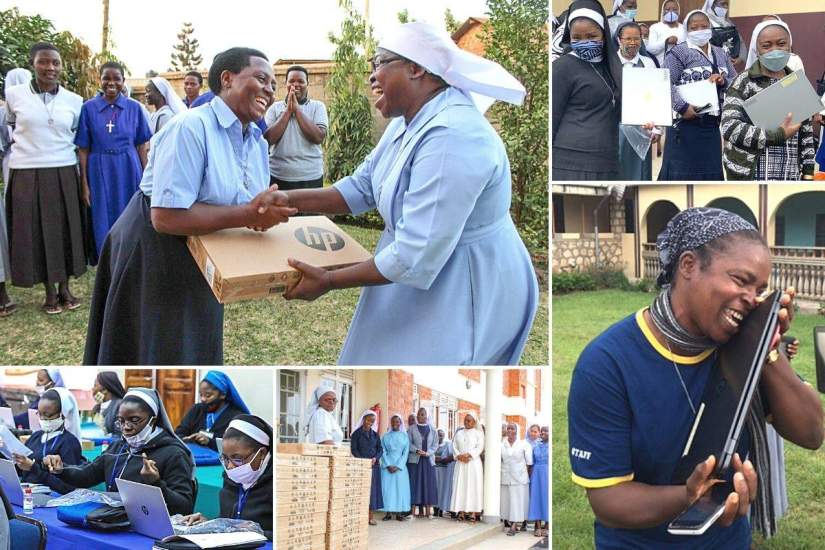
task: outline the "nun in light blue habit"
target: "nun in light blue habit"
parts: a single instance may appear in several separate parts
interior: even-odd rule
[[[390,419],[390,430],[385,433],[381,440],[382,448],[382,455],[380,460],[383,509],[386,513],[382,521],[390,520],[392,512],[398,521],[405,521],[403,514],[410,512],[411,506],[410,484],[407,470],[407,461],[409,453],[410,439],[404,428],[403,420],[400,415],[394,414]]]

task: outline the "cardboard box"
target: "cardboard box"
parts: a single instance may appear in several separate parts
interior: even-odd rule
[[[190,252],[219,302],[224,304],[282,294],[296,285],[301,274],[289,266],[286,260],[290,257],[324,269],[336,269],[369,260],[373,255],[351,237],[324,216],[302,216],[292,218],[286,223],[275,226],[265,232],[257,232],[244,228],[227,229],[206,235],[188,237],[187,242]]]
[[[276,448],[277,454],[294,454],[311,456],[330,457],[334,456],[341,457],[351,457],[351,452],[349,446],[340,446],[303,443],[279,443]]]

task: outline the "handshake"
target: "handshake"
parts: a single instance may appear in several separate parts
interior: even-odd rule
[[[298,213],[298,209],[290,206],[289,196],[284,192],[278,190],[278,186],[274,184],[264,191],[260,193],[248,204],[249,212],[247,228],[257,231],[265,231],[277,224],[286,222],[292,216]]]

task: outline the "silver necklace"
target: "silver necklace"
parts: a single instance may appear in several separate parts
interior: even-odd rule
[[[615,109],[616,103],[615,95],[613,90],[607,82],[606,80],[601,74],[593,65],[593,63],[588,62],[588,63],[594,71],[604,83],[611,95],[611,104]]]
[[[48,116],[48,123],[50,126],[54,125],[53,115],[57,98],[57,94],[54,94],[54,96],[50,102],[46,103],[45,100],[45,96],[42,98],[44,103],[44,108]],[[41,94],[47,94],[50,92],[40,92],[39,85],[36,91],[34,85],[30,82],[30,88],[32,92],[38,95]],[[51,109],[48,107],[51,103]]]
[[[680,371],[673,357],[673,353],[670,346],[669,341],[665,338],[666,345],[670,354],[670,358],[685,394],[686,397],[691,410],[695,416],[698,413],[693,403],[687,388]]]

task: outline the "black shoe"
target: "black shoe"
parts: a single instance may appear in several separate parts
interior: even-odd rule
[[[392,517],[390,513],[387,513],[382,519],[382,521],[387,521],[391,519]]]
[[[398,514],[396,516],[396,520],[399,521],[405,521],[406,518]]]

